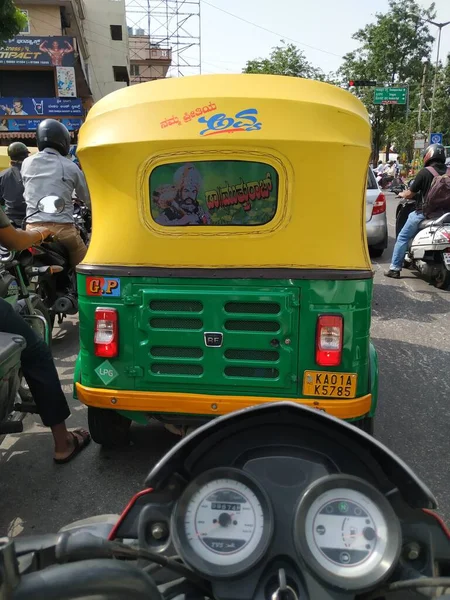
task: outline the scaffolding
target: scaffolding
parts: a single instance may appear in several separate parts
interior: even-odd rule
[[[126,0],[126,8],[127,22],[130,35],[148,37],[148,50],[159,48],[163,50],[171,50],[172,62],[167,76],[176,77],[201,73],[201,40],[200,17],[200,0]]]

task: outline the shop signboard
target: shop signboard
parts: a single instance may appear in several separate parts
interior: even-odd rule
[[[36,130],[39,124],[44,119],[34,118],[26,118],[4,117],[0,116],[0,132],[12,131],[13,132],[22,131],[27,132]],[[60,118],[59,120],[67,127],[69,131],[74,131],[79,129],[83,123],[83,119],[79,118]]]
[[[83,111],[82,100],[79,98],[38,98],[0,97],[0,115],[16,117],[27,116],[43,116],[48,117],[71,116],[83,116]]]
[[[74,66],[74,38],[67,36],[52,36],[44,37],[19,35],[4,43],[0,50],[0,65],[17,66],[47,66],[51,67],[64,66]]]

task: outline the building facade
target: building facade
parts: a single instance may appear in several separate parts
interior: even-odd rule
[[[75,144],[77,133],[87,112],[93,103],[114,90],[129,85],[128,33],[125,16],[125,0],[16,0],[16,4],[28,18],[27,26],[21,33],[0,48],[0,144],[6,144],[16,139],[22,139],[32,146],[36,128],[40,120],[49,117],[61,119],[71,132]]]
[[[166,77],[172,62],[172,50],[168,47],[163,47],[159,44],[153,44],[148,34],[141,29],[136,29],[128,28],[129,40],[130,78],[131,85],[159,79]]]

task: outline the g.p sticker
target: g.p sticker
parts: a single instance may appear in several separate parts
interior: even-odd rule
[[[120,278],[88,277],[86,280],[86,292],[88,296],[101,296],[120,297]]]

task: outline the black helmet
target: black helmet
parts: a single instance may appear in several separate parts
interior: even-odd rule
[[[21,142],[12,142],[8,147],[8,155],[12,161],[20,162],[29,156],[30,153],[26,145]]]
[[[444,145],[440,144],[431,144],[426,150],[424,156],[424,166],[426,167],[432,162],[436,162],[440,163],[445,164],[446,157]]]
[[[68,155],[70,148],[70,134],[66,127],[61,123],[53,119],[44,119],[38,126],[36,134],[38,148],[41,151],[46,148],[52,148],[58,151],[61,155],[66,156]]]

